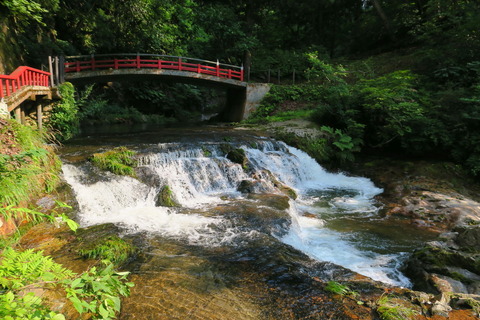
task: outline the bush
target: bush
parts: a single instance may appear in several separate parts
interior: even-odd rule
[[[58,132],[57,139],[62,140],[68,140],[78,133],[79,127],[79,121],[78,108],[75,99],[75,90],[72,84],[68,82],[61,84],[58,88],[59,92],[62,98],[60,102],[55,104],[53,108],[48,122],[54,131]]]
[[[357,88],[364,120],[367,125],[366,140],[371,146],[383,146],[412,132],[412,123],[423,118],[424,113],[424,109],[420,102],[421,97],[418,91],[415,87],[417,77],[408,70],[401,70],[370,80],[362,80],[358,83]]]

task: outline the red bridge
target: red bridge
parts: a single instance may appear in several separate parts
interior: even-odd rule
[[[74,56],[65,57],[64,68],[64,73],[77,73],[87,71],[130,69],[168,70],[194,73],[200,75],[206,75],[220,78],[244,81],[244,72],[243,67],[205,60],[184,57],[164,55],[146,54],[120,54],[106,55]]]
[[[257,84],[247,84],[244,80],[244,71],[243,67],[205,60],[175,56],[148,54],[107,54],[101,55],[75,56],[49,58],[49,72],[26,67],[20,67],[10,75],[0,75],[0,114],[14,112],[17,119],[23,123],[26,115],[32,113],[32,106],[25,102],[37,100],[36,117],[39,127],[41,127],[42,112],[42,101],[54,98],[59,98],[55,88],[57,84],[67,81],[74,83],[143,80],[162,79],[170,81],[214,86],[227,89],[227,98],[225,115],[224,119],[228,121],[239,121],[246,117],[251,109],[250,105],[254,105],[263,97],[265,89]]]

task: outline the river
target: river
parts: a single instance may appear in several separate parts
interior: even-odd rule
[[[288,314],[296,313],[292,318],[317,315],[318,311],[307,298],[303,303],[301,297],[318,295],[321,289],[315,285],[315,279],[328,280],[352,279],[356,273],[388,285],[410,287],[410,281],[398,269],[407,254],[433,236],[429,233],[409,227],[400,220],[385,219],[380,212],[381,206],[374,198],[383,191],[366,178],[328,172],[302,151],[254,132],[214,127],[182,127],[133,132],[104,133],[91,131],[65,145],[60,152],[63,162],[63,176],[72,188],[78,203],[77,219],[83,227],[112,222],[121,228],[122,236],[134,239],[143,252],[128,267],[136,284],[132,294],[133,299],[125,304],[121,319],[288,319]],[[137,152],[139,179],[101,172],[86,160],[92,153],[105,151],[116,146],[125,146]],[[158,207],[156,197],[163,186],[168,186],[180,207]],[[225,146],[243,149],[248,160],[244,166],[226,158]],[[293,297],[295,302],[279,304],[277,300],[281,295],[284,302]],[[247,191],[239,192],[239,185],[248,185]]]

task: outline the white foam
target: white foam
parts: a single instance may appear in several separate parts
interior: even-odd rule
[[[410,282],[407,278],[397,271],[396,264],[398,260],[398,255],[382,255],[371,252],[360,251],[349,242],[343,239],[341,233],[325,228],[324,229],[322,220],[316,224],[298,214],[295,203],[291,202],[291,206],[289,212],[292,218],[292,226],[287,234],[280,239],[284,242],[305,253],[316,260],[331,262],[342,266],[378,281],[394,285],[405,286],[410,286]]]

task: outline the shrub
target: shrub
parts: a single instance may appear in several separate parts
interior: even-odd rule
[[[72,84],[68,82],[62,84],[58,87],[62,100],[54,105],[48,123],[54,130],[58,132],[57,139],[62,140],[68,140],[78,133],[79,127],[79,121],[78,108],[75,99],[75,90]]]

